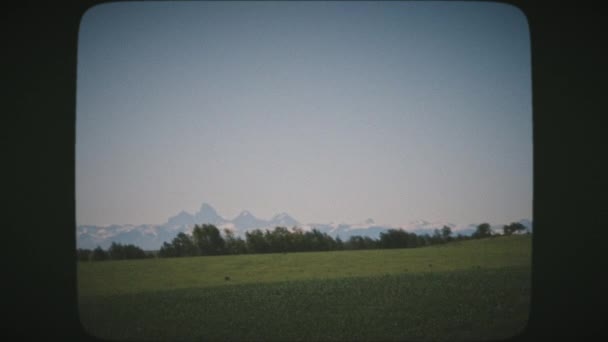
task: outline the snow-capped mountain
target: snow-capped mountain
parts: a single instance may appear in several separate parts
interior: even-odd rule
[[[287,227],[290,228],[299,225],[299,222],[286,213],[282,213],[274,216],[269,222],[270,226],[273,227],[279,226],[283,227]]]
[[[269,222],[265,220],[259,219],[257,218],[248,211],[244,210],[236,217],[231,221],[235,226],[236,230],[239,232],[245,232],[243,231],[259,228],[263,228],[268,226]]]
[[[198,212],[194,215],[194,219],[195,223],[205,223],[209,224],[220,225],[227,221],[217,213],[215,209],[208,204],[207,203],[203,203],[200,208]]]
[[[98,246],[107,249],[112,242],[127,244],[133,244],[147,250],[157,250],[165,242],[169,242],[180,232],[191,233],[195,224],[214,224],[222,231],[227,228],[242,238],[246,232],[253,229],[273,229],[278,226],[289,228],[297,227],[305,231],[318,230],[335,238],[340,237],[343,241],[355,235],[365,236],[376,239],[383,233],[391,229],[400,229],[420,235],[428,234],[432,235],[435,229],[440,229],[444,226],[450,227],[454,235],[460,234],[468,236],[474,233],[479,223],[459,225],[448,222],[418,220],[399,225],[383,224],[378,224],[371,217],[360,223],[349,224],[345,223],[318,223],[302,224],[285,212],[276,215],[268,220],[257,218],[250,212],[245,210],[232,220],[228,220],[219,215],[215,209],[207,203],[203,203],[198,211],[194,214],[182,211],[168,219],[166,223],[159,225],[146,224],[142,225],[115,225],[103,226],[81,225],[76,228],[77,248],[83,248],[92,249]],[[532,221],[528,219],[518,221],[531,231],[532,227]],[[492,230],[496,233],[501,234],[503,225],[491,225]]]
[[[181,211],[181,212],[174,216],[169,218],[166,224],[171,226],[182,225],[191,225],[195,224],[195,220],[194,216],[184,211]]]
[[[91,249],[99,246],[106,249],[114,242],[125,244],[133,244],[147,250],[154,250],[160,248],[163,242],[170,241],[181,231],[186,231],[188,226],[173,226],[173,228],[163,225],[142,225],[138,226],[128,225],[123,226],[114,225],[106,227],[86,226],[79,226],[77,229],[77,247]]]

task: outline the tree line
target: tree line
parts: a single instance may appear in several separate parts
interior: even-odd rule
[[[140,248],[132,244],[124,245],[118,243],[112,242],[111,246],[109,247],[107,251],[98,246],[94,250],[86,249],[77,249],[77,259],[80,261],[96,261],[113,260],[136,259],[140,259],[153,257],[153,255],[144,251]]]
[[[379,239],[356,235],[343,242],[339,235],[336,239],[316,229],[308,232],[296,227],[290,230],[284,227],[277,227],[272,230],[263,230],[257,229],[246,232],[245,239],[235,236],[233,232],[225,229],[222,234],[217,227],[211,224],[195,225],[191,235],[181,232],[170,242],[164,242],[157,254],[158,257],[174,257],[242,254],[299,252],[399,248],[413,248],[441,244],[449,242],[483,238],[495,236],[488,223],[481,223],[470,237],[458,234],[455,237],[450,227],[445,226],[441,229],[435,229],[432,235],[427,234],[419,235],[394,228],[380,234]],[[82,261],[94,261],[144,258],[154,256],[133,245],[124,246],[113,242],[107,252],[99,247],[93,250],[78,249],[78,259]],[[528,230],[520,223],[512,223],[503,227],[503,235],[509,235]]]

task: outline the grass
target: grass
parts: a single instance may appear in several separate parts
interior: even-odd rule
[[[530,291],[530,267],[531,239],[528,235],[452,243],[445,245],[414,249],[380,250],[251,255],[122,261],[79,264],[79,287],[81,320],[86,331],[101,338],[124,340],[237,340],[471,340],[505,338],[521,331],[526,324]]]

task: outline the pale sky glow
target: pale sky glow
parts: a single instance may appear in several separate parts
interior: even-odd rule
[[[245,209],[263,219],[285,211],[301,222],[361,222],[371,216],[376,222],[398,224],[418,219],[468,223],[482,222],[507,223],[532,216],[532,107],[529,29],[524,15],[514,7],[488,2],[244,2],[142,2],[101,4],[89,10],[82,19],[79,37],[77,83],[76,146],[76,224],[127,224],[160,223],[182,210],[194,212],[206,201],[229,220]]]

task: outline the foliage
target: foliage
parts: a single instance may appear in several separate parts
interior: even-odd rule
[[[224,254],[225,250],[225,242],[220,233],[219,229],[213,225],[209,224],[204,224],[200,226],[196,224],[192,232],[192,240],[197,249],[194,255],[217,255]],[[192,253],[187,255],[193,255]]]
[[[481,238],[490,237],[492,234],[490,225],[487,223],[483,223],[479,225],[478,225],[476,230],[472,235],[473,238]]]
[[[93,251],[92,253],[91,260],[96,261],[103,261],[108,259],[108,253],[105,251],[99,246],[97,246]]]
[[[452,231],[450,227],[448,226],[444,226],[441,231],[441,235],[443,240],[448,242],[452,240],[451,235],[452,235]]]
[[[109,258],[113,260],[132,259],[142,259],[147,257],[145,253],[142,249],[131,244],[125,245],[113,242],[108,250]]]
[[[513,223],[503,226],[503,231],[504,235],[510,235],[514,233],[523,232],[527,230],[527,228],[522,224],[518,222],[513,222]]]
[[[344,249],[352,250],[369,249],[379,248],[377,241],[368,237],[364,237],[355,235],[350,237],[344,245]]]
[[[416,234],[407,232],[402,230],[391,229],[386,232],[382,232],[380,235],[380,241],[379,243],[382,248],[410,248],[417,247],[419,242],[417,238]]]
[[[228,254],[243,254],[247,253],[247,246],[244,240],[240,237],[236,237],[232,231],[225,229],[224,232],[225,249],[223,250]]]
[[[234,232],[225,229],[223,235],[218,228],[211,224],[195,225],[191,235],[181,232],[169,243],[165,241],[156,255],[161,258],[172,257],[181,257],[213,255],[275,253],[328,251],[373,249],[384,248],[413,248],[441,244],[448,242],[483,238],[492,236],[489,223],[481,223],[471,237],[458,234],[455,238],[450,227],[445,225],[440,229],[435,229],[432,235],[419,235],[399,229],[393,229],[380,233],[379,239],[357,235],[351,236],[345,241],[338,237],[334,239],[329,235],[316,229],[305,231],[296,227],[289,229],[285,227],[276,227],[272,230],[264,230],[256,229],[245,232],[245,239],[235,236]],[[79,261],[114,259],[129,259],[146,257],[145,252],[137,247],[132,245],[123,246],[119,244],[113,243],[109,250],[109,256],[97,251],[77,250],[77,257]],[[515,232],[525,231],[525,227],[519,223],[512,223],[503,227],[506,236]]]
[[[159,251],[158,256],[161,257],[174,257],[178,256],[172,244],[165,242],[164,242]]]
[[[253,253],[265,253],[270,252],[270,247],[268,242],[265,237],[263,232],[258,229],[254,229],[256,230],[249,231],[245,233],[247,249]]]
[[[159,252],[159,257],[179,257],[199,255],[199,251],[190,236],[182,232],[180,232],[172,241],[171,243],[164,242]]]

